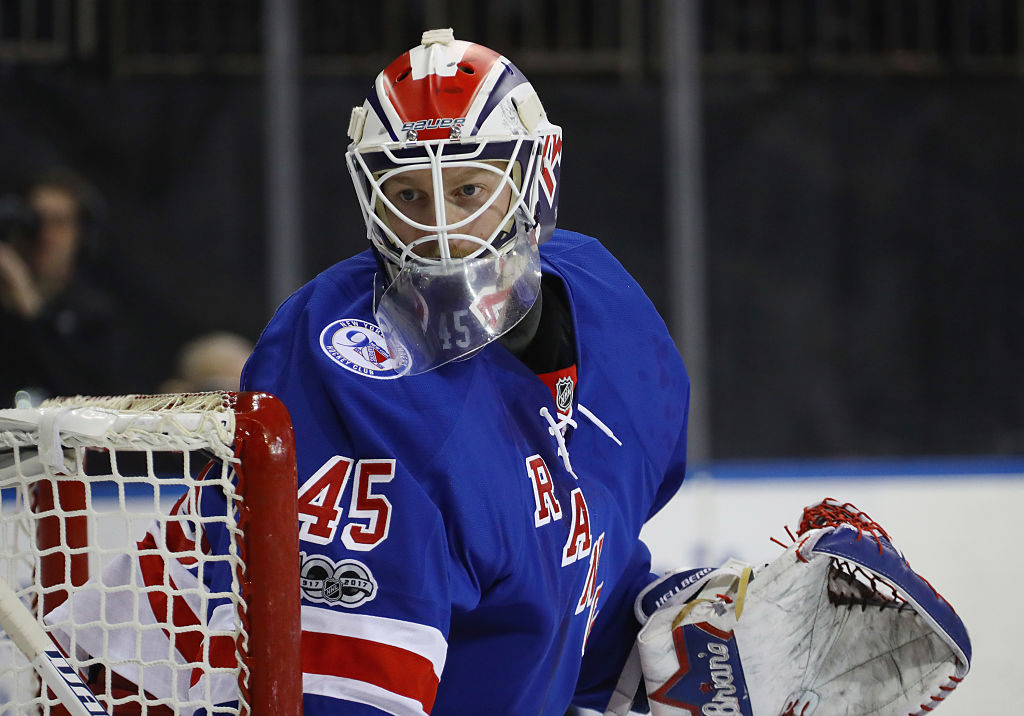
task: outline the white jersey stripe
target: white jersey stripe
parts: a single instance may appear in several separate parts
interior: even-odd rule
[[[400,696],[392,692],[365,682],[336,676],[313,674],[303,674],[303,691],[307,694],[315,694],[331,698],[366,704],[396,716],[427,716],[420,701]]]
[[[438,629],[417,623],[376,616],[340,612],[315,606],[303,605],[301,609],[301,623],[304,631],[332,634],[358,638],[400,648],[422,656],[431,662],[435,674],[439,680],[445,664],[447,650],[447,641]]]

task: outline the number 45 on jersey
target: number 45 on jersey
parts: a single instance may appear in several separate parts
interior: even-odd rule
[[[349,519],[341,531],[341,542],[350,550],[369,551],[387,539],[389,530],[392,506],[387,497],[375,490],[379,485],[390,482],[395,477],[395,459],[365,459],[357,461],[341,456],[334,456],[302,484],[298,493],[298,507],[300,523],[300,540],[325,545],[334,541],[344,513],[341,503],[347,483],[352,479],[352,487],[348,511]]]

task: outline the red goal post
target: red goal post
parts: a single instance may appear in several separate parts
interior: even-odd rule
[[[301,678],[297,488],[293,432],[287,410],[279,400],[265,392],[57,398],[37,408],[0,410],[0,573],[112,713],[225,713],[290,716],[301,715]],[[0,702],[15,713],[64,713],[5,635],[0,633]]]

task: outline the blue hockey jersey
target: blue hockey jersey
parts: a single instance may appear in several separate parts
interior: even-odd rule
[[[637,537],[645,521],[672,497],[684,477],[689,384],[683,364],[661,318],[636,282],[595,239],[560,230],[541,247],[542,271],[564,282],[576,333],[576,384],[560,384],[557,394],[498,342],[473,356],[420,375],[400,377],[372,315],[372,286],[376,263],[368,251],[332,266],[288,299],[267,326],[243,374],[243,389],[267,391],[280,397],[290,411],[296,436],[299,482],[304,693],[305,714],[563,714],[570,703],[603,710],[638,629],[632,607],[634,596],[651,580],[648,550]],[[451,340],[459,339],[455,320]]]

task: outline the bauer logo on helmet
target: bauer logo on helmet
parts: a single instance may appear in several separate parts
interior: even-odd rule
[[[443,118],[424,119],[413,122],[405,122],[402,126],[403,132],[450,128],[451,129],[461,128],[466,123],[466,117],[459,117],[455,118],[447,117]]]

